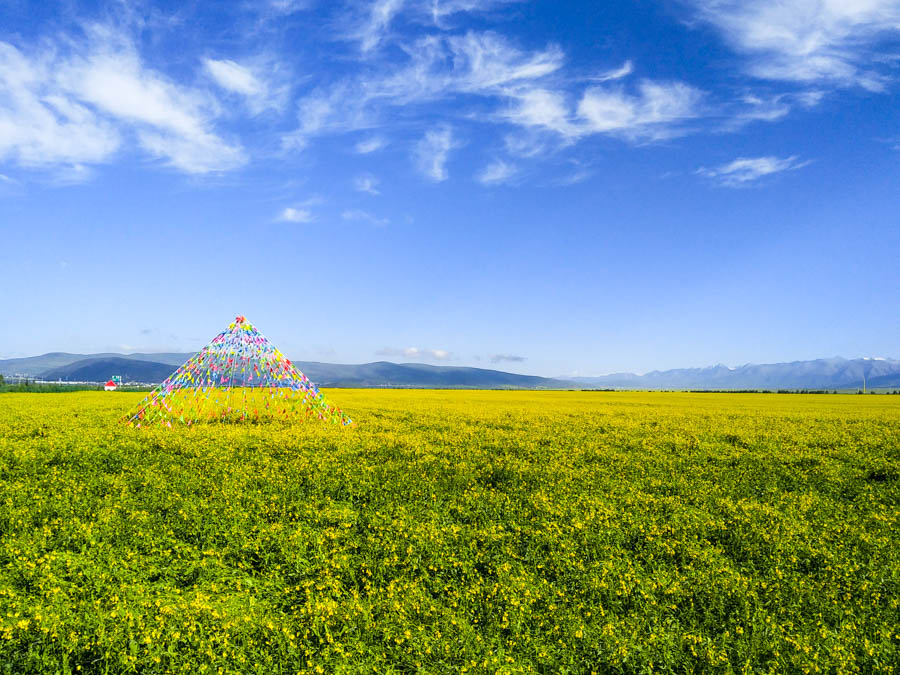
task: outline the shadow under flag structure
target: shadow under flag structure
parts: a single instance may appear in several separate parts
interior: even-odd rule
[[[232,323],[149,394],[124,420],[134,427],[189,425],[208,423],[251,423],[313,419],[344,426],[353,424],[351,419],[339,408],[331,404],[310,380],[243,316],[238,316]]]

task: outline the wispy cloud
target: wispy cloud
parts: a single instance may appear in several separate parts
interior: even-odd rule
[[[376,152],[384,148],[387,144],[386,140],[379,136],[372,136],[358,142],[355,147],[356,152],[360,154],[368,154]]]
[[[379,195],[380,193],[377,188],[378,180],[377,178],[368,174],[357,176],[354,180],[354,187],[357,191],[367,193],[373,195]]]
[[[507,112],[506,117],[510,122],[525,127],[537,128],[554,132],[566,137],[575,137],[581,135],[582,130],[572,118],[570,106],[564,93],[537,87],[522,89],[511,94],[510,98],[515,102],[514,106]]]
[[[431,1],[420,3],[430,14],[433,21],[436,26],[442,26],[443,22],[442,20],[452,15],[464,12],[486,12],[503,5],[523,1],[521,0],[429,0]]]
[[[638,86],[636,92],[630,93],[621,88],[593,87],[587,90],[578,105],[578,114],[584,121],[588,131],[598,133],[612,133],[635,137],[665,137],[679,133],[679,125],[702,114],[700,107],[702,92],[695,88],[681,82],[658,82],[643,79]]]
[[[315,90],[298,102],[299,127],[286,136],[287,143],[299,147],[305,146],[309,139],[318,135],[376,128],[395,118],[390,110],[403,106],[406,115],[412,114],[416,108],[461,95],[501,101],[514,94],[513,90],[553,73],[563,65],[563,53],[557,46],[552,45],[543,50],[532,52],[519,50],[499,35],[489,32],[470,32],[463,35],[429,35],[403,47],[408,58],[402,65],[378,67],[362,76],[347,78]],[[357,144],[357,152],[372,152],[384,146],[373,141]]]
[[[58,79],[69,92],[122,123],[134,125],[140,145],[151,154],[164,159],[174,167],[189,173],[203,173],[234,168],[245,162],[245,153],[239,145],[229,144],[212,130],[211,120],[216,114],[216,103],[203,92],[176,84],[156,72],[145,67],[130,40],[120,34],[113,34],[107,29],[99,28],[94,31],[94,49],[86,55],[61,64]]]
[[[244,65],[228,59],[220,60],[205,58],[203,63],[208,75],[224,90],[244,98],[248,106],[253,113],[258,113],[268,108],[281,109],[285,101],[286,87],[273,87],[259,71],[263,68]],[[265,65],[267,71],[278,71],[277,67],[270,63]]]
[[[204,66],[210,75],[220,86],[229,91],[253,98],[266,95],[266,87],[253,73],[250,69],[231,60],[218,60],[206,58],[204,62]]]
[[[351,33],[351,37],[359,41],[361,50],[365,52],[369,52],[378,46],[396,14],[403,8],[406,0],[374,0],[369,6],[362,19]],[[361,11],[356,9],[355,13]]]
[[[444,361],[453,359],[452,355],[449,351],[441,349],[434,349],[413,347],[399,348],[386,347],[377,351],[376,355],[380,356],[397,357],[420,360],[431,360]]]
[[[621,79],[631,74],[634,69],[633,64],[631,60],[626,60],[623,65],[618,68],[606,71],[590,79],[601,82]]]
[[[512,164],[506,161],[500,160],[496,160],[485,167],[476,177],[479,182],[485,185],[492,185],[501,184],[509,181],[516,173],[516,167]]]
[[[699,15],[718,29],[733,48],[749,57],[748,68],[751,74],[761,78],[801,82],[828,83],[840,86],[856,85],[872,90],[883,90],[888,78],[887,71],[877,68],[879,46],[884,39],[896,38],[900,28],[900,4],[895,0],[835,0],[827,2],[820,0],[761,0],[754,2],[739,0],[694,0]]]
[[[270,0],[268,6],[275,14],[290,14],[308,9],[309,9],[315,0]]]
[[[380,218],[373,215],[366,211],[359,209],[349,209],[342,212],[341,216],[343,220],[348,221],[364,222],[374,226],[382,226],[386,225],[390,222],[388,218]]]
[[[357,1],[347,15],[344,32],[348,38],[359,43],[360,49],[364,55],[373,52],[390,37],[392,23],[402,14],[407,19],[419,23],[428,22],[440,29],[446,29],[445,20],[454,14],[490,11],[494,7],[521,0],[367,0],[363,2]]]
[[[304,208],[286,207],[279,215],[277,221],[297,223],[308,223],[314,221],[314,216],[310,209]]]
[[[231,169],[246,163],[246,155],[240,144],[226,141],[215,131],[213,122],[218,112],[217,101],[203,91],[175,83],[144,64],[128,35],[103,26],[93,26],[88,29],[88,39],[81,42],[67,37],[64,49],[42,49],[28,55],[5,43],[0,43],[0,91],[7,103],[0,110],[0,154],[31,166],[66,164],[75,169],[108,161],[122,146],[127,138],[136,138],[139,146],[149,154],[184,172],[197,174]]]
[[[489,356],[490,363],[494,363],[507,362],[520,363],[525,361],[526,357],[516,355],[508,354],[493,354]]]
[[[417,144],[414,153],[415,163],[419,170],[429,179],[438,182],[445,181],[448,177],[446,165],[450,151],[455,147],[452,130],[445,126],[437,129],[429,130]]]
[[[635,139],[665,138],[685,132],[684,122],[703,116],[702,102],[703,92],[684,83],[643,80],[632,91],[619,85],[592,86],[585,90],[574,109],[567,93],[541,88],[524,88],[512,95],[517,104],[505,115],[509,121],[522,126],[557,133],[569,143],[593,134],[610,134]]]
[[[0,158],[9,158],[25,166],[44,166],[62,164],[100,163],[109,160],[122,144],[121,134],[111,121],[104,119],[56,83],[53,75],[58,65],[48,54],[27,56],[11,45],[0,42],[0,91],[5,104],[0,109]]]
[[[809,160],[800,162],[796,156],[781,158],[773,156],[752,158],[739,158],[718,167],[709,168],[701,167],[696,173],[712,179],[721,185],[731,187],[746,186],[765,176],[790,170],[798,169],[809,164]]]

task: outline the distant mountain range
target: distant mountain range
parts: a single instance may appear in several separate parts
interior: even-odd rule
[[[709,367],[655,371],[642,375],[624,373],[593,377],[569,378],[582,387],[624,389],[711,389],[732,390],[755,389],[841,389],[862,388],[864,379],[868,388],[885,387],[900,387],[900,360],[871,358],[846,359],[837,357],[833,358],[760,365],[750,364],[732,368],[722,365]]]
[[[891,359],[854,359],[832,358],[774,364],[748,365],[732,368],[720,365],[710,367],[655,371],[642,375],[623,373],[595,377],[551,378],[523,375],[487,369],[406,363],[377,362],[358,365],[294,362],[311,380],[324,387],[401,387],[426,388],[537,389],[673,389],[677,390],[810,389],[853,389],[862,387],[864,377],[868,388],[900,388],[900,361]],[[188,353],[130,354],[73,354],[57,352],[34,357],[0,360],[0,375],[20,375],[38,379],[101,382],[120,374],[125,382],[159,383],[192,355]]]
[[[47,380],[88,381],[96,382],[107,380],[114,375],[118,375],[122,377],[123,382],[156,383],[164,381],[179,365],[130,358],[126,356],[104,357],[82,359],[69,364],[50,369],[40,374],[40,378]]]
[[[7,375],[19,375],[31,377],[37,377],[42,376],[53,369],[68,366],[82,360],[87,361],[108,358],[117,358],[140,361],[147,361],[176,366],[180,365],[193,355],[189,353],[138,353],[128,354],[112,353],[78,354],[59,352],[52,352],[38,356],[0,360],[0,374]],[[100,378],[104,381],[109,378],[110,373]]]
[[[396,387],[431,388],[528,389],[547,389],[574,388],[573,383],[553,379],[478,368],[434,366],[425,364],[378,362],[357,365],[331,364],[315,362],[295,362],[296,366],[314,382],[323,387]],[[124,382],[157,383],[165,379],[180,365],[190,358],[193,354],[73,354],[57,352],[34,357],[0,360],[0,373],[8,376],[19,375],[50,381],[104,382],[114,375],[121,375]]]

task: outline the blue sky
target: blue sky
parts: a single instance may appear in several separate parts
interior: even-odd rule
[[[58,351],[177,351],[197,349],[241,312],[295,359],[354,363],[379,359],[490,367],[552,376],[843,356],[900,356],[900,255],[900,0],[608,2],[437,0],[43,3],[11,0],[0,5],[0,219],[3,331],[0,358]]]

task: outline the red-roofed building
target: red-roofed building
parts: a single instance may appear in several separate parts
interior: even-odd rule
[[[114,391],[117,389],[117,385],[113,380],[109,380],[104,386],[104,390],[107,391]]]

